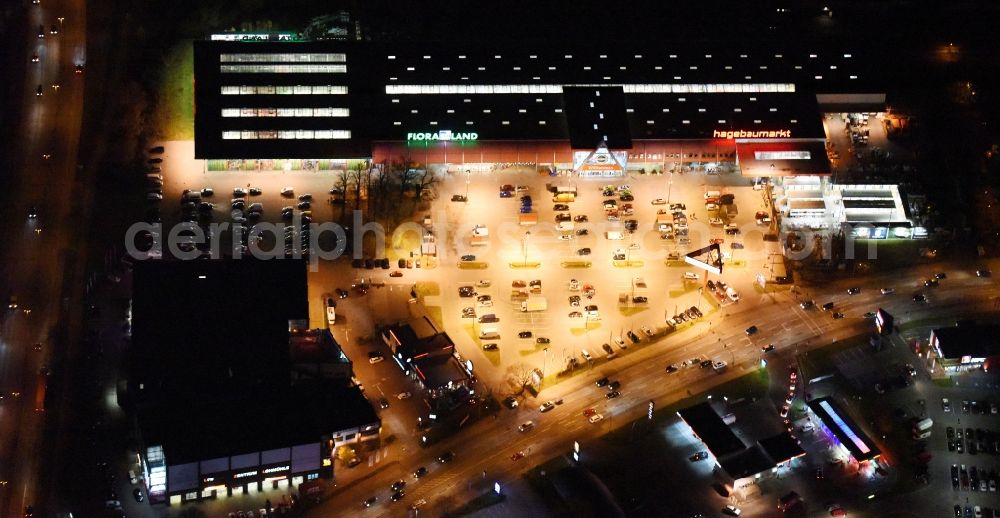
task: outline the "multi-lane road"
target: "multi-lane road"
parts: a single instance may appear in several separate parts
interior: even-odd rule
[[[0,390],[21,392],[20,398],[6,398],[0,405],[0,481],[0,516],[20,516],[26,506],[35,504],[41,485],[38,476],[46,413],[36,410],[35,395],[39,369],[50,364],[53,348],[66,345],[53,339],[64,310],[64,278],[76,233],[74,199],[79,197],[77,157],[82,111],[84,75],[73,72],[76,64],[85,60],[85,8],[81,0],[48,0],[36,6],[25,2],[23,35],[31,40],[25,45],[23,75],[21,79],[24,85],[14,139],[3,143],[8,168],[12,173],[0,223],[6,242],[0,253],[5,311],[0,342]],[[9,296],[17,296],[18,309],[7,308]],[[28,219],[29,208],[38,208],[38,218]],[[36,37],[40,26],[44,28],[44,38]],[[31,57],[37,54],[39,62],[32,62]]]
[[[751,297],[713,317],[712,325],[672,335],[660,342],[644,346],[630,354],[543,391],[537,402],[525,403],[516,411],[503,410],[498,420],[487,419],[436,446],[400,458],[397,464],[370,478],[342,489],[313,515],[320,516],[334,508],[347,509],[373,495],[380,501],[369,512],[374,516],[400,516],[403,507],[423,498],[431,511],[439,501],[463,502],[485,491],[482,474],[485,469],[488,481],[514,482],[522,472],[538,462],[569,451],[574,440],[584,442],[613,427],[643,416],[649,399],[661,406],[686,395],[688,391],[696,393],[757,367],[762,345],[774,342],[776,350],[767,354],[790,356],[834,341],[872,331],[873,323],[861,315],[882,306],[895,315],[898,323],[931,318],[946,318],[992,310],[998,291],[992,279],[975,277],[976,266],[955,267],[938,265],[851,281],[832,283],[823,289],[808,289],[800,298],[813,298],[819,305],[831,300],[846,317],[835,321],[831,311],[803,310],[789,293]],[[697,356],[724,359],[734,365],[726,375],[716,375],[708,369],[689,368],[668,376],[664,366]],[[593,381],[607,374],[622,382],[622,397],[608,401]],[[407,496],[399,504],[388,501],[390,483],[400,477],[408,480]],[[922,281],[939,270],[949,273],[938,288],[923,288]],[[583,417],[583,410],[592,406],[605,415],[604,423],[592,425]],[[564,403],[545,415],[538,411],[538,403],[551,399],[563,399]],[[434,460],[440,451],[453,450],[457,458],[443,466]],[[429,466],[430,474],[419,481],[408,475],[420,466]],[[533,431],[518,433],[517,424],[529,419],[536,423]],[[913,302],[910,297],[917,291],[927,294],[928,303]],[[863,287],[860,295],[848,295],[845,288],[855,285]],[[753,324],[761,331],[748,339],[744,330]],[[879,287],[895,287],[896,293],[885,296],[879,294]],[[520,451],[527,456],[514,462],[510,457]]]

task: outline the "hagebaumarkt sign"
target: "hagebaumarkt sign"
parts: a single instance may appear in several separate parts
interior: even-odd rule
[[[754,138],[791,138],[792,134],[791,130],[786,129],[780,130],[754,130],[750,131],[744,130],[713,130],[713,138],[731,139]]]
[[[472,132],[453,132],[449,130],[440,130],[436,133],[428,132],[413,132],[407,133],[407,142],[436,141],[474,141],[478,140],[478,133]]]

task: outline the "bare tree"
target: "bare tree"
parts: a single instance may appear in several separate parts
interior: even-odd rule
[[[374,199],[376,214],[381,214],[385,207],[391,184],[392,175],[391,170],[391,165],[384,161],[377,168],[374,180],[374,187],[369,197],[370,205]]]
[[[355,211],[360,209],[362,190],[364,185],[363,180],[365,166],[363,162],[359,162],[347,170],[347,177],[354,192],[355,206],[354,204]]]
[[[528,365],[519,362],[508,366],[506,373],[506,378],[508,383],[516,394],[521,394],[531,382],[532,370]]]
[[[416,173],[412,160],[407,155],[399,158],[399,161],[393,164],[393,168],[398,185],[397,199],[399,204],[403,203],[406,192],[410,186],[411,181]]]
[[[438,179],[432,170],[426,168],[421,175],[417,179],[417,199],[415,202],[414,207],[415,209],[423,195],[425,189],[428,189],[437,183]]]
[[[344,219],[344,212],[346,205],[346,200],[348,185],[348,172],[345,170],[340,170],[337,175],[334,184],[334,188],[339,190],[339,195],[341,199],[339,203],[341,207],[340,214],[340,219]],[[334,203],[338,203],[336,200],[337,195],[333,196]]]

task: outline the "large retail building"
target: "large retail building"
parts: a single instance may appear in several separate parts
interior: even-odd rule
[[[739,43],[708,47],[633,46],[621,43],[560,48],[558,43],[537,48],[502,41],[488,47],[450,43],[385,43],[329,41],[224,41],[218,39],[195,42],[196,104],[196,158],[220,160],[217,169],[232,160],[263,159],[273,168],[290,159],[294,167],[335,168],[337,161],[352,159],[396,160],[405,156],[420,164],[452,164],[475,168],[476,164],[520,163],[608,175],[621,174],[627,167],[657,169],[674,160],[712,163],[737,158],[757,176],[829,173],[821,115],[824,110],[881,110],[885,101],[872,64],[853,50],[801,47],[765,48]]]

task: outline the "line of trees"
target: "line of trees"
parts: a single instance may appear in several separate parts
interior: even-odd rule
[[[433,196],[434,186],[440,181],[434,171],[422,167],[406,155],[389,161],[376,162],[370,161],[358,161],[337,175],[334,186],[338,192],[333,199],[342,206],[341,218],[347,217],[353,210],[361,210],[370,220],[383,220],[392,224],[411,215],[419,208],[421,201]]]

